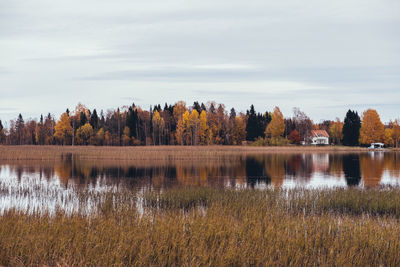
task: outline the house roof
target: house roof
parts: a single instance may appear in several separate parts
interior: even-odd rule
[[[312,137],[324,137],[329,138],[329,137],[328,133],[324,130],[312,130],[311,133]]]

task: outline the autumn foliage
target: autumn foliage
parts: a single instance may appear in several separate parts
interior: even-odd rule
[[[357,146],[359,143],[365,145],[375,142],[383,142],[388,146],[398,147],[400,140],[400,127],[397,120],[385,126],[381,121],[377,111],[370,109],[363,113],[362,122],[357,112],[349,110],[343,122],[338,118],[334,121],[326,120],[316,125],[303,111],[298,108],[293,108],[293,117],[285,118],[279,107],[275,107],[273,112],[257,112],[252,104],[246,113],[237,113],[233,107],[228,114],[224,105],[213,102],[203,103],[196,102],[191,106],[187,106],[185,102],[180,101],[172,105],[156,105],[147,111],[133,104],[105,112],[92,111],[83,105],[79,103],[74,110],[66,110],[57,121],[50,113],[46,117],[41,116],[39,121],[32,119],[25,121],[20,113],[16,120],[11,120],[7,129],[0,120],[0,144],[15,145],[92,145],[103,146],[160,145],[240,145],[245,143],[256,145],[281,145],[307,143],[311,143],[311,130],[319,129],[328,131],[330,138],[330,142],[335,145]]]
[[[360,140],[359,140],[361,144],[368,144],[376,142],[382,142],[384,141],[385,133],[384,126],[380,119],[380,118],[376,110],[370,109],[369,109],[363,113],[362,123],[360,131]]]
[[[73,133],[73,129],[71,126],[69,118],[67,114],[68,113],[63,113],[60,118],[60,119],[56,125],[55,126],[55,132],[54,136],[58,141],[60,144],[64,145],[69,144],[71,138]]]

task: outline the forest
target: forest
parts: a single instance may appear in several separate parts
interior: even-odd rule
[[[105,112],[102,110],[98,113],[96,109],[91,110],[79,102],[73,111],[67,110],[57,119],[50,113],[37,119],[29,119],[25,121],[21,113],[15,120],[10,121],[8,127],[4,127],[0,119],[0,144],[9,145],[88,145],[105,146],[170,145],[244,145],[249,144],[257,146],[270,145],[298,145],[302,143],[309,144],[311,139],[311,130],[326,130],[330,137],[330,144],[334,145],[357,146],[366,146],[373,142],[382,142],[388,147],[398,147],[400,139],[400,127],[397,120],[391,121],[386,125],[382,123],[377,110],[367,109],[361,116],[355,111],[349,110],[343,121],[338,118],[334,121],[326,120],[320,123],[315,123],[302,111],[298,108],[294,108],[292,117],[285,117],[277,106],[273,111],[257,112],[252,104],[246,113],[237,113],[235,109],[226,110],[225,105],[212,102],[203,103],[195,102],[191,106],[187,106],[185,102],[179,101],[172,105],[166,103],[163,108],[160,104],[151,106],[149,110],[145,110],[134,104],[115,109],[111,109]]]

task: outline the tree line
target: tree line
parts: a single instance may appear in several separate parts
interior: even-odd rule
[[[257,112],[252,104],[245,113],[237,113],[234,108],[227,111],[224,105],[213,102],[204,103],[194,102],[192,106],[187,106],[185,102],[180,101],[172,105],[165,104],[162,108],[160,104],[152,106],[149,110],[145,110],[134,104],[120,108],[98,113],[96,109],[91,110],[81,104],[77,105],[73,111],[67,109],[57,121],[50,113],[45,116],[41,115],[39,120],[34,119],[24,120],[21,114],[14,120],[10,120],[9,127],[5,128],[0,119],[0,144],[13,145],[101,145],[116,146],[147,145],[240,145],[244,144],[265,145],[286,145],[293,144],[298,145],[302,142],[311,143],[311,130],[325,130],[330,134],[330,144],[352,146],[367,145],[373,142],[381,142],[392,147],[398,147],[400,139],[400,127],[398,121],[390,122],[386,125],[382,123],[376,110],[370,109],[366,110],[361,117],[356,111],[349,110],[342,122],[339,118],[333,121],[327,120],[320,123],[315,123],[302,111],[298,108],[294,108],[292,117],[284,117],[278,106],[271,112]]]

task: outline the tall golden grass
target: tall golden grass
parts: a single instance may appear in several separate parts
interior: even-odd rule
[[[342,147],[306,147],[298,146],[276,147],[261,147],[239,146],[164,146],[128,147],[107,147],[85,146],[0,146],[0,160],[58,160],[61,156],[70,155],[78,155],[83,159],[105,159],[128,160],[153,160],[180,159],[189,157],[194,158],[215,158],[235,154],[247,155],[246,154],[275,153],[302,153],[351,152],[368,151],[364,148]]]
[[[206,188],[178,188],[162,191],[148,192],[139,197],[141,205],[135,205],[137,199],[133,194],[115,193],[104,193],[96,212],[88,214],[70,214],[60,211],[54,215],[32,214],[11,210],[0,216],[0,265],[89,265],[188,266],[210,265],[215,266],[245,266],[254,265],[307,266],[311,265],[326,266],[398,266],[400,262],[399,250],[400,246],[400,190],[393,188],[378,190],[341,189],[317,190],[294,189],[290,190],[229,190]]]

